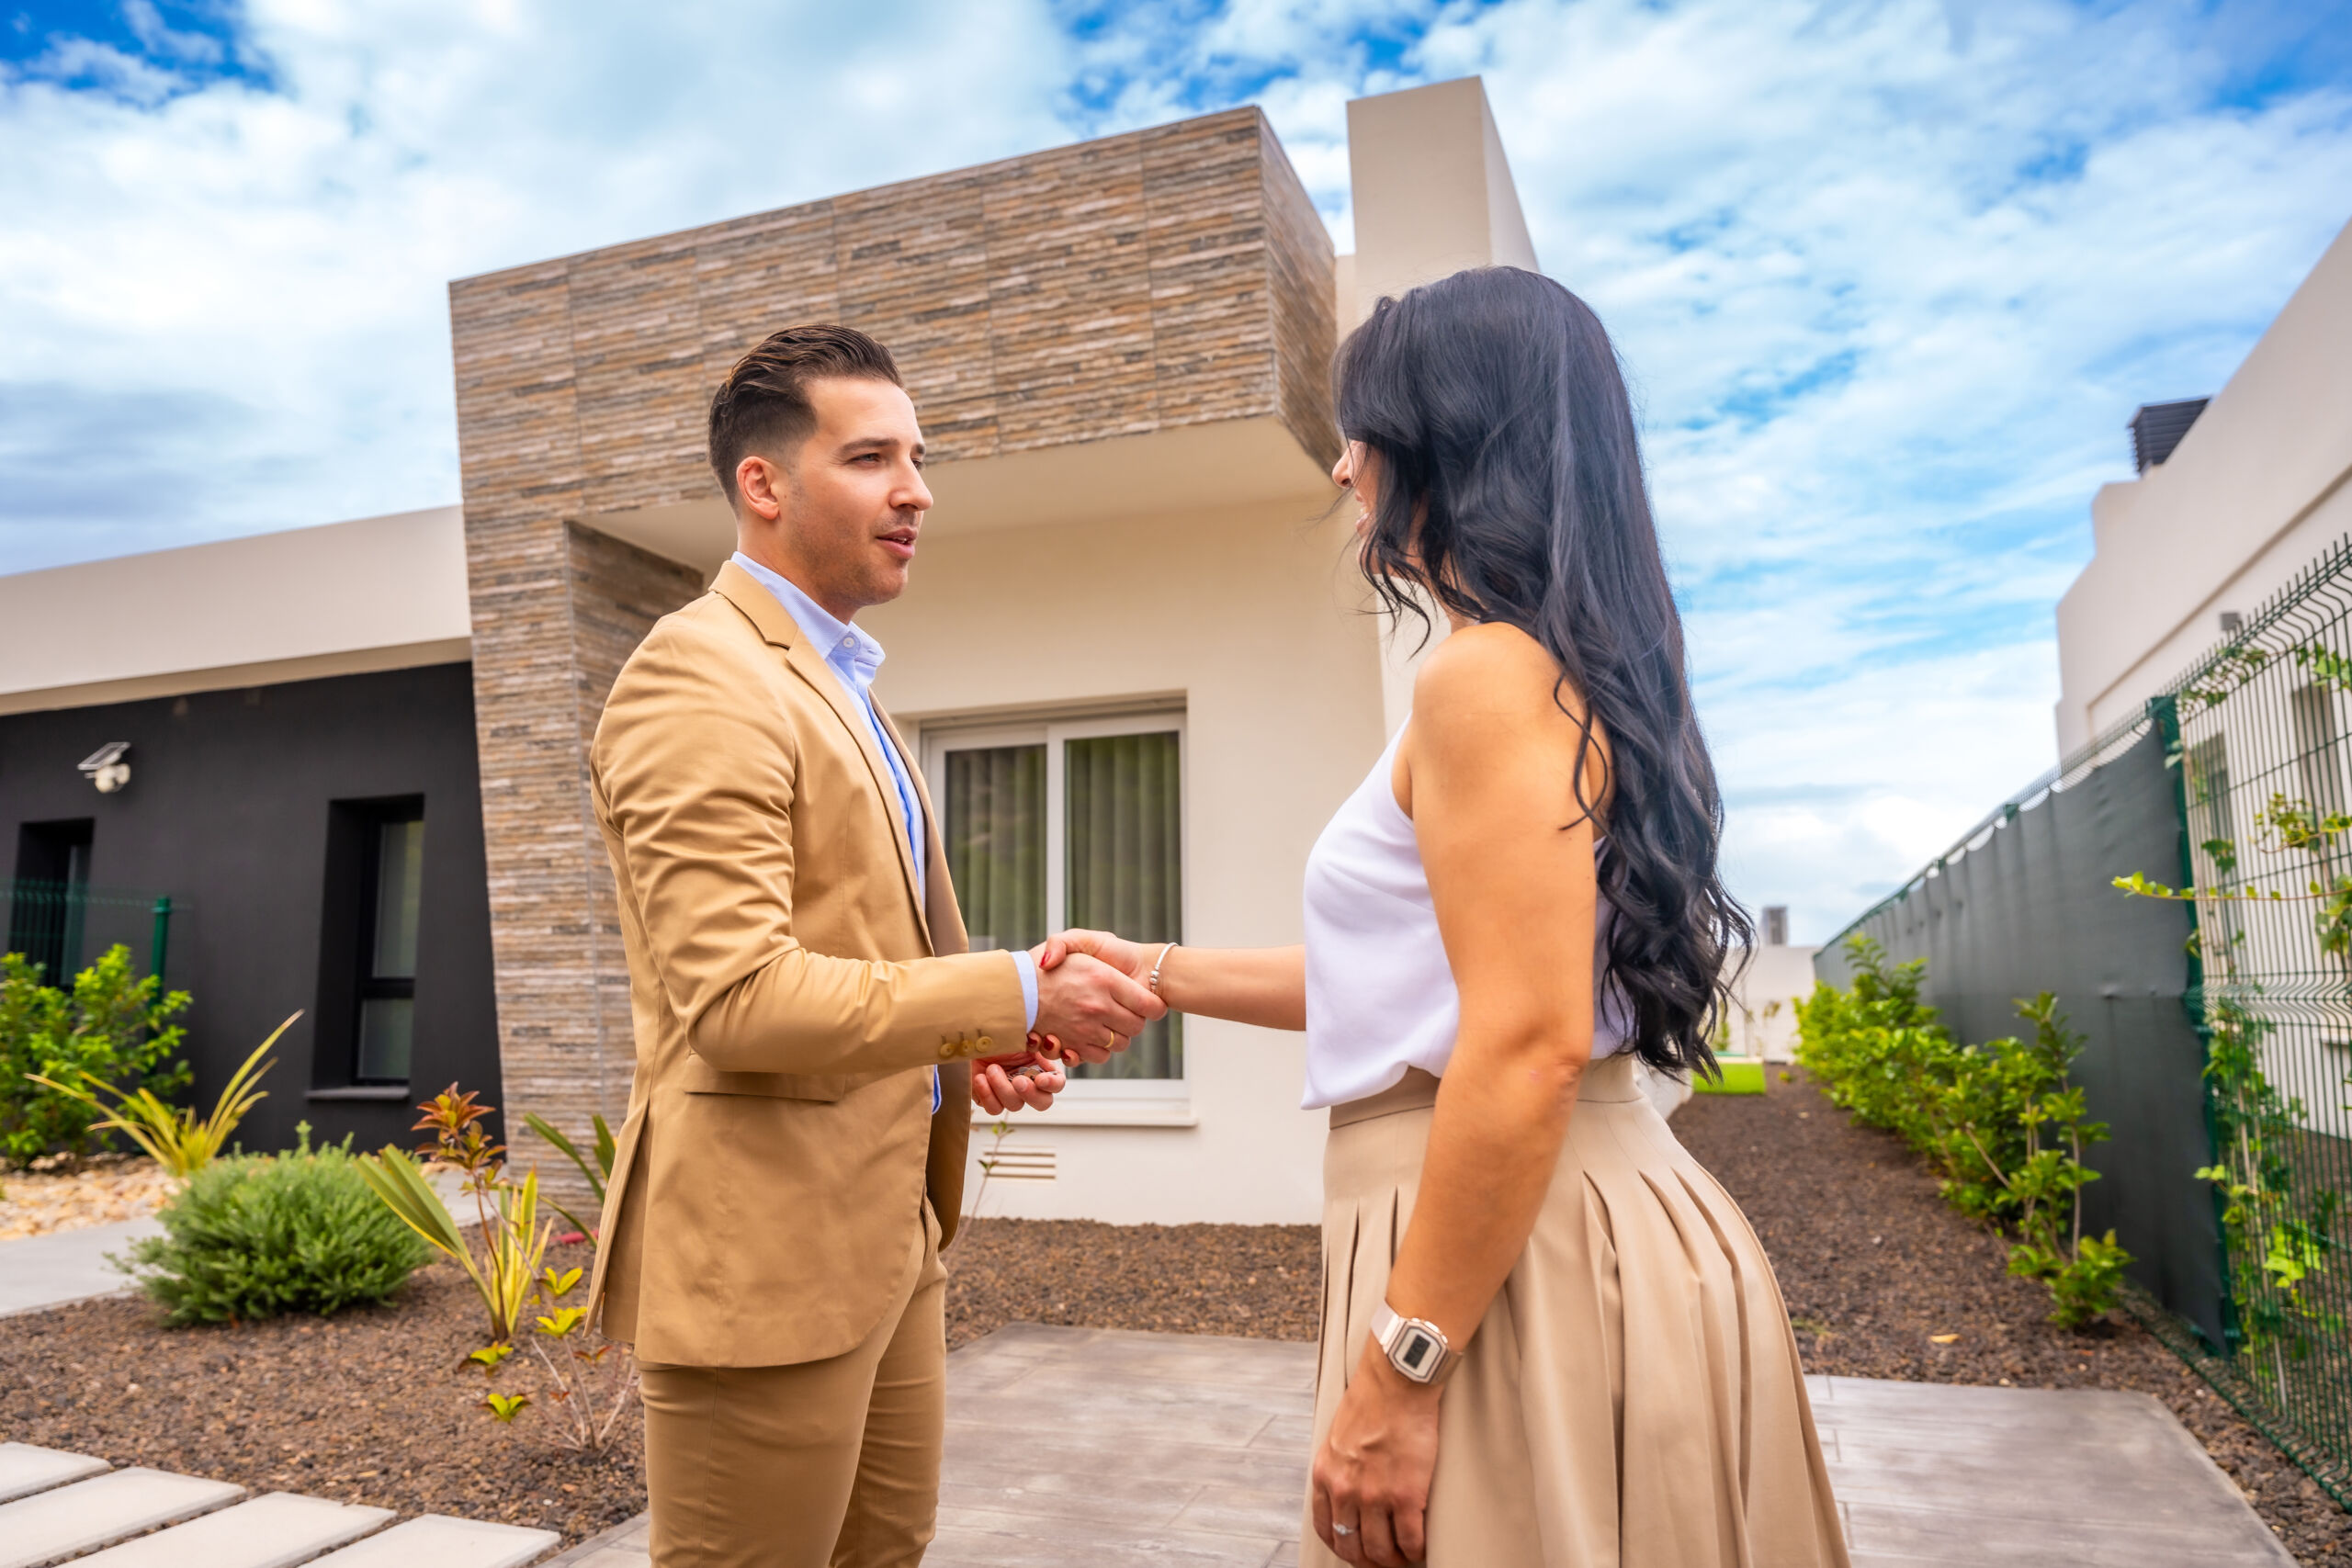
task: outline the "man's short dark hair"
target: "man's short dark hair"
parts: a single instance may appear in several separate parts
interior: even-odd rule
[[[878,341],[853,328],[827,323],[789,327],[770,335],[736,363],[713,396],[708,420],[708,449],[711,465],[731,505],[737,499],[735,472],[745,457],[756,454],[780,460],[815,431],[816,414],[806,389],[808,380],[828,377],[875,379],[903,386],[892,355]]]

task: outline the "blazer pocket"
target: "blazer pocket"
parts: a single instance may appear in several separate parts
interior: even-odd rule
[[[687,1094],[741,1095],[812,1101],[837,1101],[854,1089],[884,1075],[801,1075],[722,1071],[690,1055],[684,1064],[683,1089]]]

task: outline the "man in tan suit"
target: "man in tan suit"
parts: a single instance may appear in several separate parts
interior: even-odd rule
[[[1009,1075],[1006,1066],[1032,1031],[1097,1061],[1166,1010],[1145,987],[1081,954],[1042,971],[1034,953],[970,953],[921,772],[868,689],[882,651],[852,618],[902,592],[927,509],[918,420],[887,349],[845,327],[800,327],[774,334],[730,371],[711,406],[710,459],[738,518],[739,550],[703,597],[658,623],[616,679],[591,751],[594,799],[617,883],[639,1063],[607,1200],[592,1298],[607,1336],[635,1344],[642,1375],[655,1568],[864,1568],[918,1563],[933,1532],[944,1424],[944,1248],[957,1224],[972,1099],[989,1110],[1049,1103],[1061,1077]]]

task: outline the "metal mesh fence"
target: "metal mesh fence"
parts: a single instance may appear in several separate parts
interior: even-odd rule
[[[2208,1171],[2221,1202],[2229,1280],[2232,1396],[2267,1427],[2292,1434],[2291,1447],[2340,1499],[2352,1490],[2352,1265],[2344,1249],[2345,1205],[2352,1189],[2352,540],[2343,541],[2302,573],[2149,705],[2177,772],[2185,881],[2194,890],[2188,998],[2208,1039],[2206,1082],[2215,1163]]]
[[[152,893],[91,887],[85,884],[28,879],[0,882],[0,952],[21,954],[40,966],[45,985],[69,987],[78,971],[115,944],[130,948],[134,963],[143,960],[148,973],[163,975],[168,957],[168,938],[174,905],[170,898]]]

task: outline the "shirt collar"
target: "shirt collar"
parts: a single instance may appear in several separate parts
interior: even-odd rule
[[[731,559],[762,584],[788,614],[827,663],[863,696],[869,690],[886,657],[880,643],[862,629],[836,618],[791,581],[739,551]]]

